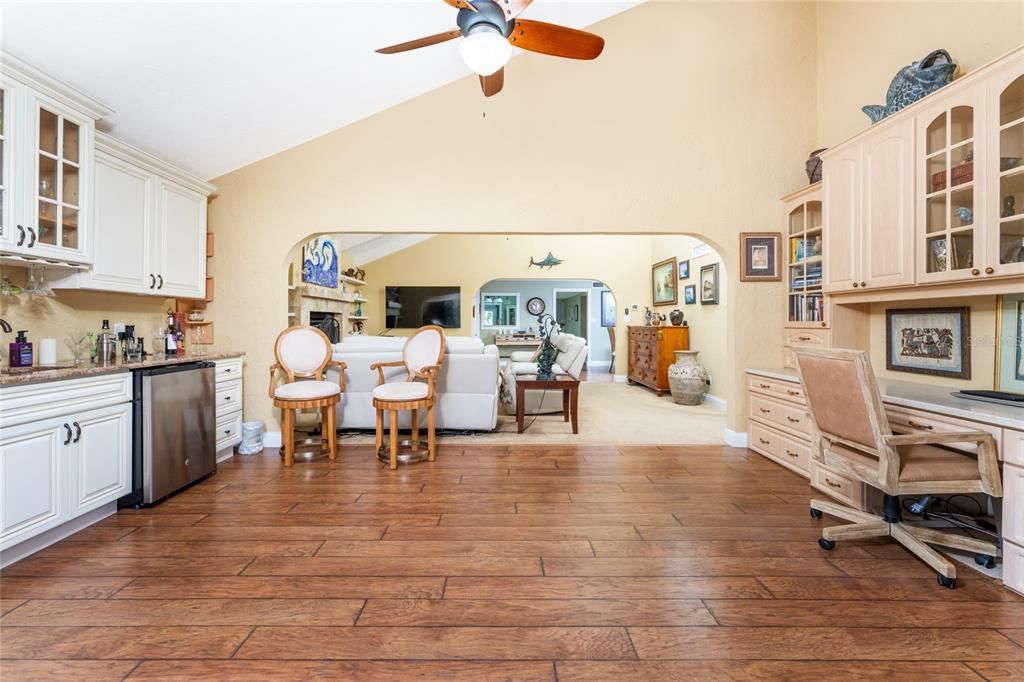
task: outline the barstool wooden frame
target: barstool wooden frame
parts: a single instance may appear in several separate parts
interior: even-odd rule
[[[436,378],[440,370],[446,348],[444,329],[435,325],[429,325],[420,328],[407,340],[403,349],[403,360],[370,364],[370,369],[379,371],[379,386],[385,385],[384,368],[403,367],[408,371],[408,382],[413,382],[419,379],[426,380],[428,392],[426,397],[413,400],[390,400],[374,397],[373,405],[376,410],[375,431],[375,452],[380,453],[383,446],[384,411],[389,412],[389,467],[393,470],[397,469],[399,444],[398,439],[398,412],[407,409],[411,412],[411,443],[414,450],[419,448],[419,409],[427,409],[427,461],[434,461],[436,456],[435,417],[434,413]],[[406,352],[411,342],[419,335],[429,331],[434,331],[440,335],[441,342],[436,362],[416,369],[408,365]]]
[[[332,359],[333,350],[329,339],[323,331],[314,327],[297,325],[288,328],[279,334],[275,343],[274,350],[276,362],[270,366],[270,380],[268,393],[274,405],[282,410],[282,446],[284,450],[284,464],[289,467],[293,465],[295,449],[294,440],[295,410],[304,409],[319,409],[321,413],[323,435],[328,455],[331,460],[336,459],[337,450],[336,437],[336,407],[345,388],[344,372],[347,367],[346,363]],[[281,358],[281,343],[288,334],[300,329],[314,332],[322,337],[325,347],[325,358],[314,370],[304,372],[294,370]],[[284,373],[286,384],[305,378],[312,378],[319,381],[326,381],[326,369],[333,366],[339,368],[339,393],[334,395],[321,398],[303,399],[294,399],[275,397],[275,381],[277,372]]]

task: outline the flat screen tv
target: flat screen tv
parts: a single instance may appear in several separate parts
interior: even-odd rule
[[[451,286],[386,286],[385,290],[386,296],[386,327],[390,329],[401,328],[412,329],[427,325],[436,325],[446,328],[459,328],[461,324],[460,310],[461,306],[460,288]]]

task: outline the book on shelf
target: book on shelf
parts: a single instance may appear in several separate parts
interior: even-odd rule
[[[790,261],[794,263],[803,261],[820,255],[821,242],[820,238],[802,239],[790,238]]]
[[[790,297],[789,311],[790,321],[797,322],[819,322],[824,320],[824,297],[820,294],[795,294]]]

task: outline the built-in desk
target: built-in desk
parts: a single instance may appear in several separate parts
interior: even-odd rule
[[[998,445],[999,457],[1003,462],[1003,579],[1006,586],[1024,594],[1024,408],[953,397],[951,388],[906,381],[879,379],[878,384],[893,431],[900,433],[982,430],[992,434]],[[808,478],[813,487],[856,508],[864,509],[866,500],[865,485],[830,468],[814,456],[810,440],[811,426],[797,372],[790,368],[746,369],[748,376],[748,442],[751,449]]]

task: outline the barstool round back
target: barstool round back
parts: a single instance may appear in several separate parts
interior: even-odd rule
[[[323,331],[314,327],[302,326],[293,326],[283,331],[278,337],[275,344],[275,356],[278,363],[285,372],[289,383],[297,377],[302,378],[313,377],[320,378],[331,359],[333,350],[329,339]]]
[[[403,359],[409,371],[410,379],[424,377],[423,368],[442,364],[445,348],[445,335],[443,329],[438,326],[431,325],[420,328],[407,340],[403,349]]]

